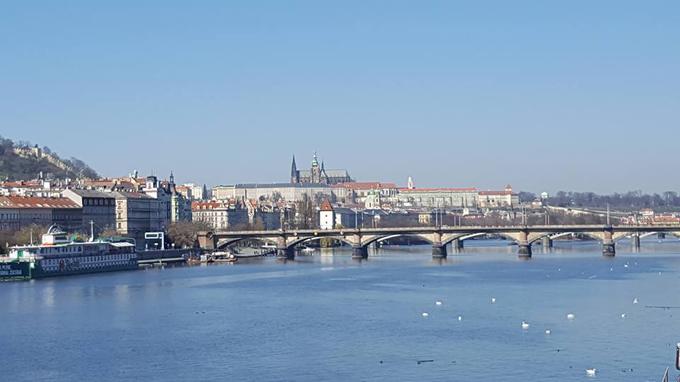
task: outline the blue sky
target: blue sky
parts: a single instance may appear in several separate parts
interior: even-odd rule
[[[106,176],[124,175],[134,169],[163,175],[174,169],[178,180],[214,184],[287,180],[291,156],[296,153],[300,167],[307,167],[315,150],[329,167],[346,167],[356,179],[404,182],[410,174],[419,186],[473,186],[497,189],[509,182],[519,189],[538,192],[562,189],[607,192],[639,189],[647,191],[680,190],[680,177],[675,175],[680,135],[680,2],[674,1],[257,1],[129,1],[104,2],[66,1],[5,1],[0,6],[0,135],[46,145],[64,156],[77,156]]]

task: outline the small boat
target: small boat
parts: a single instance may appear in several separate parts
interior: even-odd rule
[[[234,263],[238,261],[238,258],[236,257],[226,257],[228,258],[223,258],[213,259],[213,261],[211,262],[218,263]]]
[[[236,255],[232,253],[224,252],[216,252],[209,256],[208,261],[209,263],[213,262],[214,263],[233,263],[238,261],[238,259]]]
[[[194,265],[200,264],[206,261],[202,261],[200,258],[192,257],[190,259],[189,257],[186,261],[187,264]]]

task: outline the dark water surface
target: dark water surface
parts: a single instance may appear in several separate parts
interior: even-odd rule
[[[0,355],[3,381],[230,381],[470,381],[474,379],[512,381],[554,380],[657,381],[674,360],[675,343],[680,341],[680,308],[679,286],[680,274],[680,243],[676,241],[643,241],[642,253],[631,254],[627,242],[619,244],[617,258],[603,258],[597,245],[559,242],[552,253],[535,253],[531,261],[519,261],[512,248],[497,242],[466,242],[466,250],[440,263],[432,261],[429,247],[394,247],[381,249],[364,262],[353,261],[346,250],[297,257],[295,262],[281,263],[271,258],[230,265],[179,267],[0,284]],[[587,378],[585,368],[598,368],[597,377]],[[530,324],[527,330],[521,329],[522,320]]]

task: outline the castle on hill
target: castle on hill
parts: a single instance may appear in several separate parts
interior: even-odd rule
[[[353,182],[353,180],[346,169],[332,169],[326,170],[323,160],[319,165],[317,154],[315,152],[310,170],[298,170],[296,163],[295,156],[293,156],[291,168],[290,180],[291,184],[320,184],[333,185],[343,183]]]

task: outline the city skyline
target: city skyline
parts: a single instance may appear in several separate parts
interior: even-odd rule
[[[419,186],[498,188],[510,182],[516,189],[535,192],[565,190],[608,192],[680,190],[680,182],[672,177],[658,177],[661,163],[675,163],[680,80],[673,72],[680,62],[679,51],[667,48],[680,38],[679,5],[672,2],[639,3],[606,1],[551,4],[490,2],[484,4],[431,2],[417,7],[407,2],[322,4],[302,1],[268,5],[211,3],[202,7],[168,3],[97,5],[81,2],[52,6],[17,3],[6,5],[0,20],[6,59],[0,65],[0,121],[3,136],[47,146],[65,156],[79,157],[105,176],[119,176],[134,170],[161,175],[174,171],[182,182],[214,184],[285,181],[290,157],[296,153],[302,163],[316,151],[333,167],[347,168],[356,180],[404,182],[411,175]]]

